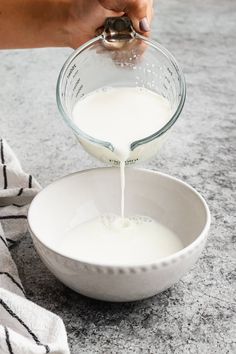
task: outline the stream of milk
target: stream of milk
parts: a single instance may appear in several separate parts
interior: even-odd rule
[[[158,131],[168,122],[171,116],[171,108],[168,100],[162,96],[155,93],[147,89],[139,87],[120,87],[116,88],[104,88],[96,91],[86,96],[76,104],[73,110],[73,119],[75,124],[84,132],[94,138],[111,143],[114,147],[117,158],[120,162],[121,176],[121,216],[124,217],[124,199],[125,177],[125,161],[129,156],[131,143],[149,136]]]

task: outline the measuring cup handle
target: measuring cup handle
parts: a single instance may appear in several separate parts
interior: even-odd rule
[[[102,34],[104,40],[108,42],[124,42],[131,41],[136,37],[136,33],[134,29],[131,21],[129,17],[125,16],[121,16],[123,17],[110,17],[106,19],[104,26],[104,30]]]

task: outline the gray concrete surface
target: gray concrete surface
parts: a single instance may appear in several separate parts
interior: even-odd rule
[[[12,251],[28,296],[31,300],[60,315],[65,322],[72,354],[83,353],[153,353],[157,354],[182,353],[236,353],[235,281],[236,277],[235,247],[236,243],[235,224],[235,175],[236,63],[236,33],[235,29],[236,13],[236,4],[234,0],[207,0],[203,1],[191,0],[160,0],[156,8],[156,14],[153,26],[153,37],[171,50],[182,65],[186,76],[188,91],[185,109],[170,139],[158,157],[143,166],[159,170],[178,177],[191,184],[201,192],[208,202],[212,213],[212,226],[206,248],[195,268],[172,288],[150,299],[136,303],[118,304],[104,303],[85,298],[66,288],[49,273],[36,254],[29,235]],[[0,72],[1,83],[0,88],[0,134],[6,138],[17,153],[25,169],[32,174],[44,185],[71,172],[100,165],[78,146],[71,132],[60,119],[55,100],[55,86],[59,69],[71,51],[67,49],[42,49],[40,50],[12,51],[0,52],[1,59]]]

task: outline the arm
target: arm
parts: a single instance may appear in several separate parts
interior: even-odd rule
[[[21,48],[45,47],[52,46],[68,46],[68,34],[66,28],[69,7],[68,4],[68,0],[0,0],[0,49]]]

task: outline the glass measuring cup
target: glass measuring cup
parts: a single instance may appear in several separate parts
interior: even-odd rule
[[[112,142],[99,140],[85,133],[73,122],[72,115],[74,105],[86,95],[101,88],[126,87],[144,87],[168,99],[170,103],[172,114],[171,118],[160,130],[131,143],[129,156],[125,164],[132,164],[138,161],[147,159],[156,154],[166,137],[167,133],[181,113],[185,100],[186,90],[184,77],[182,71],[173,56],[162,46],[135,32],[128,17],[107,18],[103,33],[89,41],[77,49],[67,60],[61,70],[57,84],[57,101],[59,109],[65,121],[73,130],[79,141],[87,152],[99,159],[110,164],[119,164],[119,160]]]

